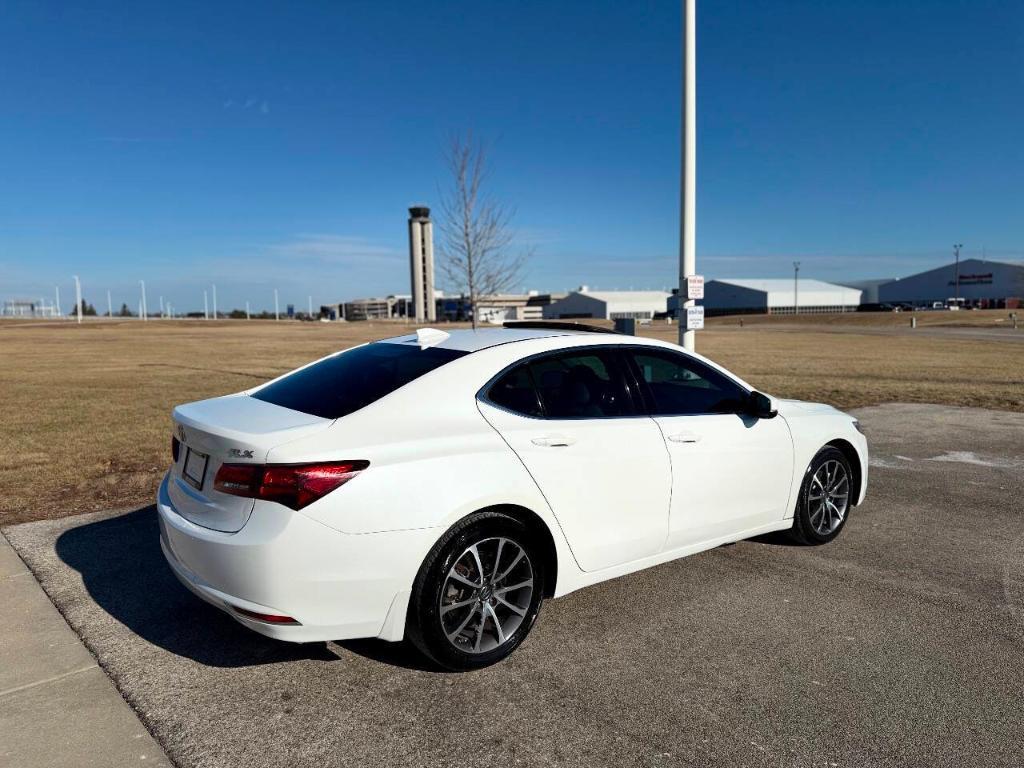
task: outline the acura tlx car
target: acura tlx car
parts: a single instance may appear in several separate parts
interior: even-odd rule
[[[446,332],[431,328],[338,352],[248,391],[179,406],[173,411],[172,464],[158,491],[161,547],[173,571],[188,588],[257,633],[298,642],[374,637],[412,643],[441,667],[459,670],[483,667],[510,655],[530,632],[545,599],[720,545],[783,529],[801,544],[822,544],[835,538],[866,493],[868,449],[857,420],[827,405],[769,398],[707,359],[669,343],[555,323],[520,323],[510,327]]]

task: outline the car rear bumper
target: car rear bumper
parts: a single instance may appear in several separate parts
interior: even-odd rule
[[[261,634],[282,640],[304,642],[371,637],[400,641],[404,632],[405,609],[416,571],[438,534],[432,529],[354,535],[341,533],[302,514],[270,502],[258,501],[246,526],[232,534],[197,526],[177,513],[169,496],[165,477],[158,492],[157,504],[162,552],[178,579],[198,597],[222,609],[245,626]],[[238,610],[292,617],[297,624],[268,623],[241,615]]]

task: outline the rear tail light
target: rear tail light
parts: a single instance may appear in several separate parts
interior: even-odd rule
[[[295,510],[299,510],[343,485],[369,466],[369,462],[364,460],[297,465],[271,465],[223,464],[217,472],[214,483],[215,490],[228,494],[277,502]]]
[[[172,457],[175,464],[178,462],[180,449],[180,443],[177,437],[172,436],[171,445]]]

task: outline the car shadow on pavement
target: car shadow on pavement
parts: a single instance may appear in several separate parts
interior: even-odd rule
[[[341,649],[369,660],[409,670],[437,673],[449,673],[450,671],[435,664],[419,652],[408,640],[401,642],[390,642],[374,638],[338,641],[336,645]]]
[[[795,547],[800,547],[804,546],[795,541],[790,535],[787,529],[782,531],[776,531],[753,537],[746,540],[751,542],[776,546]]]
[[[266,638],[243,627],[221,611],[195,597],[179,583],[166,563],[159,545],[159,531],[155,508],[151,505],[126,514],[79,526],[61,534],[54,545],[62,561],[80,573],[85,587],[96,604],[143,639],[166,650],[205,665],[219,667],[238,667],[298,660],[338,661],[338,655],[324,643],[294,644]]]

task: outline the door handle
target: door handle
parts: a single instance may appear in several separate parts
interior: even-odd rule
[[[566,447],[570,446],[576,442],[574,438],[569,437],[562,435],[550,435],[540,437],[532,438],[531,442],[535,445],[545,447]]]
[[[669,441],[677,443],[695,443],[700,441],[701,437],[697,434],[686,432],[682,432],[667,436]]]

